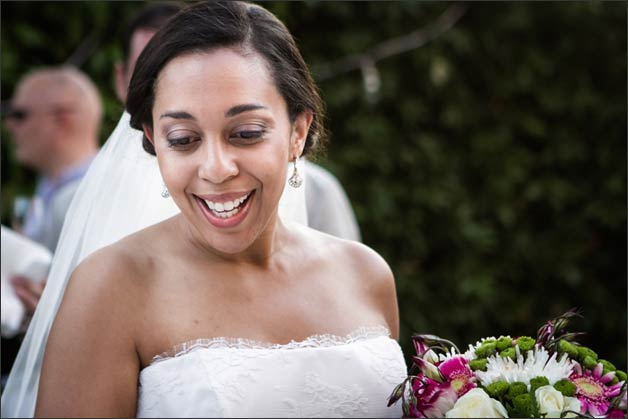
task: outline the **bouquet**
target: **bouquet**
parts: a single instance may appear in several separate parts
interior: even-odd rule
[[[568,333],[564,331],[570,319],[581,315],[573,309],[541,326],[535,339],[528,336],[513,338],[506,336],[483,338],[463,353],[451,342],[433,335],[416,335],[412,337],[416,352],[409,376],[394,389],[389,399],[389,406],[401,400],[404,417],[568,417],[598,417],[625,418],[627,410],[626,389],[626,373],[616,368],[611,362],[599,358],[593,350],[578,344],[573,339],[582,333]]]

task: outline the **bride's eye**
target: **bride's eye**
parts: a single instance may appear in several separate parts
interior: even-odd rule
[[[266,130],[261,127],[251,127],[250,130],[247,126],[246,128],[233,132],[230,136],[230,140],[233,142],[246,145],[256,143],[263,140],[264,135],[266,134]]]
[[[192,147],[196,142],[200,140],[200,137],[188,136],[184,136],[180,137],[168,138],[167,137],[168,147],[178,149],[188,149]]]

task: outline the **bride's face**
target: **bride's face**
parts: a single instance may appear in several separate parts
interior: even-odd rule
[[[174,58],[161,71],[155,85],[155,103],[152,111],[153,128],[144,130],[153,143],[164,182],[176,203],[201,239],[219,253],[234,254],[245,251],[264,233],[274,228],[279,200],[285,185],[289,160],[301,154],[311,119],[309,114],[300,115],[294,123],[290,122],[285,101],[278,91],[264,62],[258,54],[244,54],[231,49],[219,49],[211,52],[187,54]]]

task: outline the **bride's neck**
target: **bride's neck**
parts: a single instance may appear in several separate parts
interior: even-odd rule
[[[179,230],[183,232],[184,238],[203,259],[212,259],[218,262],[253,265],[259,268],[267,268],[272,266],[274,261],[274,257],[280,250],[284,248],[288,238],[288,234],[287,229],[278,216],[273,218],[262,232],[249,247],[240,252],[232,254],[225,253],[216,249],[200,237],[194,226],[189,223],[182,214],[179,217]]]

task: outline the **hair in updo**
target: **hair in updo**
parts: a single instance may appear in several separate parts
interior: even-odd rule
[[[263,57],[279,92],[287,103],[288,117],[292,123],[303,111],[312,111],[313,119],[304,145],[303,156],[313,151],[326,139],[323,123],[323,104],[317,88],[292,36],[282,22],[271,13],[260,6],[238,1],[216,2],[207,1],[194,4],[186,8],[170,19],[166,25],[155,34],[139,57],[129,86],[126,107],[131,116],[131,126],[142,131],[143,124],[153,127],[152,110],[154,103],[155,83],[161,70],[173,58],[191,52],[204,52],[225,47],[233,47],[251,50]],[[154,146],[143,136],[143,147],[149,153],[155,155]]]

